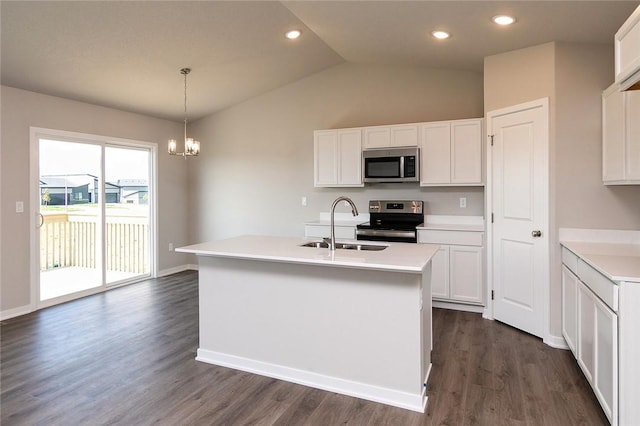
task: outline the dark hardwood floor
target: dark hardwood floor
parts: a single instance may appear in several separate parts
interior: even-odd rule
[[[422,414],[194,361],[198,338],[198,305],[197,272],[185,272],[124,287],[1,322],[1,425],[95,425],[110,424],[133,425],[159,424],[164,425],[332,425],[343,424],[366,425],[537,425],[608,424],[595,397],[569,351],[550,348],[537,339],[500,323],[484,320],[476,314],[434,308],[434,335],[433,368],[429,383],[427,413]]]

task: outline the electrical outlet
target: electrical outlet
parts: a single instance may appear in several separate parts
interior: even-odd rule
[[[344,200],[343,203],[344,206],[346,207],[350,207],[350,203],[349,205],[348,201]]]
[[[303,206],[307,206],[308,202],[308,201],[306,196],[302,196],[301,199],[301,205]]]
[[[173,243],[169,243],[169,251],[172,252],[174,251],[174,245]]]
[[[16,213],[23,213],[24,211],[24,205],[23,201],[16,201],[16,210],[15,208]]]
[[[467,198],[465,197],[461,197],[459,200],[460,209],[461,208],[466,208],[467,206]]]

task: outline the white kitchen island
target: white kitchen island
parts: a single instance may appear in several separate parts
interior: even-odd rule
[[[301,247],[303,239],[257,236],[244,236],[184,247],[176,250],[198,255],[199,283],[200,340],[196,360],[233,368],[417,411],[424,412],[427,400],[426,385],[431,365],[430,356],[432,347],[430,262],[439,247],[433,245],[398,243],[383,243],[387,248],[381,251],[338,250],[331,252],[326,248]]]

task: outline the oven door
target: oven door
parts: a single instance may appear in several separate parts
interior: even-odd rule
[[[385,229],[363,228],[357,228],[356,233],[356,239],[366,241],[374,241],[397,242],[417,243],[417,230],[397,230]]]

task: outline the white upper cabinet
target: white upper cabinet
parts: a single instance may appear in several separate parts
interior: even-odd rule
[[[610,185],[633,184],[640,184],[640,91],[633,91],[619,92],[618,87],[615,83],[603,92],[602,100],[603,122],[603,183]]]
[[[615,82],[621,89],[625,90],[630,88],[640,90],[640,5],[625,22],[618,31],[615,36]]]
[[[358,129],[324,130],[314,132],[314,186],[319,187],[363,187],[362,176],[362,130]]]
[[[418,146],[418,136],[419,130],[417,124],[408,124],[404,125],[378,126],[364,128],[364,149],[395,147],[414,146]]]
[[[450,185],[465,186],[475,186],[482,185],[482,119],[472,119],[430,123],[426,123],[421,126],[421,186],[446,186]]]

